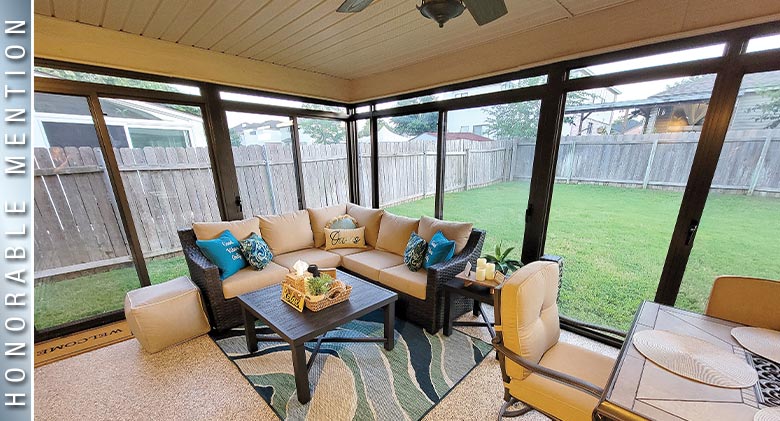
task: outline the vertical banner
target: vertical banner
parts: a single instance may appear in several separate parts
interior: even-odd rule
[[[0,327],[3,353],[1,367],[3,404],[0,408],[0,420],[28,420],[32,418],[33,335],[34,331],[32,316],[33,299],[32,200],[31,123],[32,111],[32,39],[31,0],[3,0],[0,4],[0,15],[3,19],[2,51],[3,93],[2,145],[3,165],[0,199],[2,214],[0,221],[0,246],[3,251],[2,269],[3,273],[0,317],[2,321]]]

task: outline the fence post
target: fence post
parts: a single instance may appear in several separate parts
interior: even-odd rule
[[[428,180],[427,173],[428,169],[427,168],[427,146],[424,142],[423,144],[422,159],[423,163],[422,168],[422,176],[421,178],[423,187],[422,196],[424,198],[426,197]]]
[[[652,167],[656,153],[660,135],[656,135],[647,161],[645,175],[644,173],[642,188],[647,189],[649,182]]]
[[[464,191],[467,191],[469,188],[469,170],[470,152],[470,148],[466,148],[465,150],[464,161]]]
[[[768,133],[764,142],[762,148],[760,155],[755,168],[751,177],[750,185],[748,191],[747,195],[753,195],[759,179],[761,171],[763,168],[769,148],[775,133],[780,133],[780,131],[773,130]]]
[[[510,162],[509,177],[509,181],[514,181],[515,175],[515,168],[517,165],[517,149],[518,147],[517,142],[517,138],[512,141],[511,153],[509,161]]]
[[[574,166],[576,150],[576,136],[566,136],[571,139],[571,145],[568,163],[566,178],[566,184],[570,183],[573,177],[574,170]]]
[[[267,178],[268,191],[270,192],[272,209],[273,213],[276,214],[278,213],[278,207],[272,175],[266,147],[267,146],[264,142],[261,146],[261,150]]]

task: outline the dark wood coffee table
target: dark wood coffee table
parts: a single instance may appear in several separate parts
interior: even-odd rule
[[[386,350],[391,351],[394,346],[394,326],[396,293],[362,280],[339,270],[336,278],[352,286],[351,299],[315,313],[305,308],[302,313],[280,300],[281,288],[279,284],[238,296],[244,314],[247,346],[250,353],[258,351],[258,341],[286,342],[290,345],[298,399],[303,404],[309,402],[311,397],[309,386],[308,372],[323,342],[383,342]],[[326,333],[380,308],[384,309],[384,338],[358,338],[326,337]],[[275,335],[258,334],[255,324],[256,320],[263,322]],[[304,344],[308,342],[316,342],[307,363]]]

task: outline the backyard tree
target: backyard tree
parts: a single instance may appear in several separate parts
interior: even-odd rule
[[[390,117],[393,124],[392,131],[397,134],[408,136],[417,136],[423,133],[430,132],[436,132],[438,125],[438,113],[432,112],[427,113],[409,115]],[[398,101],[398,106],[404,106],[434,101],[435,99],[432,95]]]
[[[299,131],[312,137],[314,143],[321,144],[331,144],[342,143],[346,141],[346,130],[345,125],[342,121],[336,120],[313,118],[302,118],[298,120]]]
[[[762,114],[754,119],[757,121],[764,121],[768,122],[766,129],[772,129],[780,127],[780,89],[764,89],[758,93],[767,100],[749,109],[748,112],[753,112],[758,111]]]

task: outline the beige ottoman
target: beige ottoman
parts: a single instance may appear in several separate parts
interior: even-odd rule
[[[180,277],[167,282],[130,291],[126,295],[124,307],[126,318],[132,332],[147,352],[154,353],[167,347],[187,341],[210,331],[210,326],[204,310],[199,290],[188,277]]]

